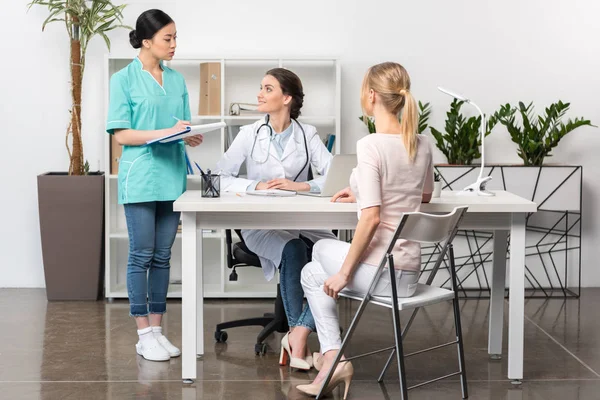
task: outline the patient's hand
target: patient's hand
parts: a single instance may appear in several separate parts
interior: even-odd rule
[[[352,191],[351,191],[350,187],[347,187],[338,192],[332,197],[331,202],[351,203],[355,203],[356,199]]]

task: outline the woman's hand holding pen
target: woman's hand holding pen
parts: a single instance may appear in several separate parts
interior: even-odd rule
[[[332,197],[331,202],[335,202],[339,200],[339,202],[344,203],[355,203],[356,199],[353,193],[350,188],[351,187],[347,187],[338,192]]]
[[[171,128],[173,134],[184,131],[185,130],[191,125],[189,121],[181,120],[177,120],[176,124]]]

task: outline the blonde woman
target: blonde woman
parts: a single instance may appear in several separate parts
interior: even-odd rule
[[[429,201],[433,190],[433,171],[432,154],[429,141],[417,134],[418,117],[416,103],[410,92],[410,78],[406,70],[397,63],[387,62],[370,67],[363,80],[361,102],[364,114],[375,118],[376,133],[357,141],[357,166],[350,177],[350,186],[335,195],[332,201],[357,203],[359,221],[351,244],[336,240],[324,239],[317,242],[313,250],[313,260],[304,267],[301,276],[301,282],[315,320],[320,344],[320,353],[314,356],[315,367],[321,370],[311,385],[297,385],[298,390],[316,396],[341,346],[336,300],[340,291],[346,288],[354,292],[366,293],[403,212],[418,211],[421,203]],[[399,296],[408,297],[414,295],[420,266],[420,244],[399,239],[393,251],[395,266],[398,270],[396,277]],[[326,391],[330,392],[341,382],[345,383],[345,399],[353,373],[353,368],[350,362],[339,363]],[[389,275],[383,272],[373,293],[379,296],[391,296]]]

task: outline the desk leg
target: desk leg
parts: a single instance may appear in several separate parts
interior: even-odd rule
[[[197,261],[196,286],[195,286],[197,295],[196,302],[197,306],[196,340],[197,342],[196,355],[200,357],[204,355],[204,333],[203,302],[204,298],[203,291],[203,234],[201,231],[197,236]]]
[[[524,301],[525,261],[526,239],[526,213],[513,213],[511,219],[510,281],[509,308],[508,357],[508,378],[518,384],[523,378],[524,323]]]
[[[502,230],[495,230],[493,238],[493,259],[492,282],[490,297],[489,332],[488,345],[488,353],[492,359],[500,359],[502,354],[504,299],[506,272],[507,239],[508,231]]]
[[[182,224],[182,357],[182,378],[185,383],[190,383],[197,378],[197,367],[196,363],[197,345],[196,339],[197,319],[198,316],[197,311],[197,274],[203,274],[197,271],[197,230],[196,213],[192,212],[181,212]]]

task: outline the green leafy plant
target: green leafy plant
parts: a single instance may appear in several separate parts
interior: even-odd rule
[[[481,157],[479,147],[482,145],[480,136],[481,116],[467,118],[462,115],[460,110],[464,102],[454,99],[450,106],[445,124],[445,134],[432,127],[430,128],[433,136],[436,141],[436,145],[446,157],[449,164],[462,165],[471,165],[473,160]],[[487,119],[486,124],[485,136],[489,135],[491,131],[498,121],[495,115]]]
[[[570,107],[570,103],[564,103],[560,100],[546,108],[544,115],[535,117],[533,103],[529,103],[526,107],[523,102],[519,102],[518,108],[509,104],[503,105],[495,115],[499,122],[506,126],[513,142],[517,144],[519,157],[523,160],[525,165],[538,166],[542,165],[545,157],[549,157],[552,149],[557,146],[561,139],[570,132],[581,126],[593,126],[590,121],[582,118],[569,119],[566,124],[561,122],[564,116]],[[522,124],[518,126],[515,116],[518,110]]]
[[[440,182],[441,180],[441,176],[438,172],[434,172],[434,181],[436,182]]]
[[[70,41],[70,64],[72,105],[69,111],[71,116],[66,135],[65,141],[70,161],[69,168],[69,175],[81,175],[85,174],[83,148],[81,137],[81,101],[82,85],[88,44],[95,35],[101,35],[110,51],[110,41],[106,33],[116,28],[131,28],[122,24],[122,12],[126,5],[115,6],[108,0],[67,0],[63,1],[55,0],[33,0],[28,5],[28,9],[35,5],[48,6],[49,14],[42,25],[42,32],[48,24],[54,22],[64,22]],[[69,143],[70,135],[72,138],[71,147]]]
[[[370,134],[374,133],[376,132],[376,128],[374,120],[372,117],[362,116],[359,117],[359,118],[367,127]]]
[[[418,104],[419,111],[418,118],[418,134],[423,133],[428,127],[428,120],[431,112],[431,108],[430,103],[423,103],[419,101]],[[376,132],[376,128],[374,119],[367,116],[365,121],[365,116],[358,117],[368,127],[369,134]],[[401,121],[401,116],[398,117],[399,121]]]

